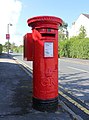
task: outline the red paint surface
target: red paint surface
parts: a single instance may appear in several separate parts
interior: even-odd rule
[[[32,33],[27,33],[24,37],[24,53],[23,51],[24,55],[24,60],[31,61],[33,61],[33,58],[34,46],[32,37]]]
[[[33,97],[36,98],[43,100],[53,99],[54,98],[58,97],[58,26],[62,24],[62,20],[59,18],[51,16],[40,16],[32,18],[27,21],[29,26],[32,27],[33,33],[32,31],[32,36],[34,40],[34,44],[33,65]],[[53,57],[45,57],[44,54],[44,43],[47,42],[52,42],[53,44]],[[28,51],[28,48],[27,49]]]

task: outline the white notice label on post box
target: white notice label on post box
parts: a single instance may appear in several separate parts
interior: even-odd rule
[[[53,42],[44,42],[44,57],[53,57]]]

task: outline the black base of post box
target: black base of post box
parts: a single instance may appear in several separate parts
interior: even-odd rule
[[[58,97],[48,100],[41,100],[33,97],[33,108],[39,111],[45,112],[44,111],[50,112],[54,112],[58,110]]]

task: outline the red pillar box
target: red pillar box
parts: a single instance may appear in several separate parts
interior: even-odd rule
[[[23,41],[24,39],[24,52],[23,50],[24,56],[24,60],[30,61],[34,61],[33,60],[34,46],[32,37],[32,33],[28,33],[24,36]]]
[[[34,108],[41,111],[56,111],[58,107],[58,29],[59,25],[62,25],[62,20],[59,18],[51,16],[37,16],[39,17],[34,17],[30,19],[29,18],[27,22],[29,27],[30,25],[32,28],[32,36],[34,40],[34,52],[33,69],[33,108]]]

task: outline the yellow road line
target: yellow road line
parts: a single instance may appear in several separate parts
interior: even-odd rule
[[[89,110],[81,105],[77,102],[68,96],[63,93],[64,92],[59,91],[59,95],[60,94],[64,97],[69,101],[79,108],[81,110],[87,114],[89,115]]]
[[[19,66],[22,68],[29,76],[32,76],[31,73],[29,73],[29,71],[26,70],[27,69],[27,67],[30,68],[32,70],[30,67],[18,59],[16,58],[14,56],[15,60]],[[22,64],[23,66],[19,65]],[[24,67],[26,67],[26,69]],[[32,72],[31,70],[30,72]],[[19,63],[21,63],[19,64]],[[23,67],[23,66],[25,66]],[[28,70],[30,70],[28,69]]]
[[[81,105],[77,102],[62,92],[60,90],[59,93],[60,94],[72,103],[76,106],[81,110],[85,112],[85,113],[89,115],[89,110]],[[17,61],[22,62],[20,63],[25,64],[23,65],[31,69],[28,65],[19,60]],[[20,65],[22,69],[24,69],[27,74],[31,76],[31,74],[25,69]],[[62,88],[61,85],[60,87]]]
[[[27,67],[32,71],[33,71],[31,67],[20,60],[14,57],[13,58],[19,62],[26,67]]]
[[[20,67],[30,76],[32,75],[23,67],[19,64]]]

